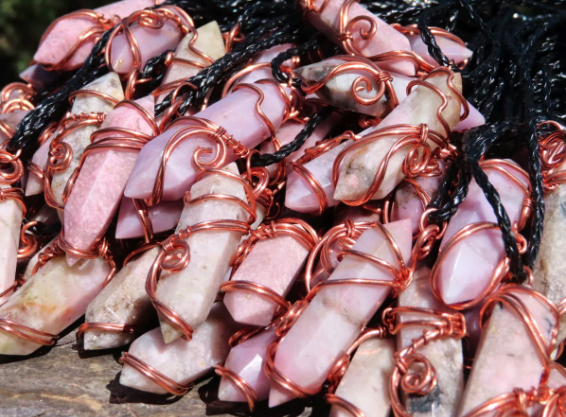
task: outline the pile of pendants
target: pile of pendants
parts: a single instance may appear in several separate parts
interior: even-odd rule
[[[215,20],[196,27],[192,16],[174,1],[126,0],[91,11],[83,10],[60,18],[47,29],[29,69],[20,75],[29,84],[13,83],[2,89],[0,124],[0,355],[26,355],[56,343],[59,334],[85,315],[77,335],[83,350],[125,348],[120,384],[151,393],[183,396],[197,380],[214,372],[220,377],[218,397],[221,401],[247,403],[251,412],[263,400],[272,408],[294,399],[322,395],[334,416],[378,417],[405,416],[564,415],[566,407],[566,371],[557,362],[565,336],[566,274],[561,245],[566,234],[564,169],[566,132],[560,124],[547,120],[548,134],[539,141],[544,173],[546,217],[538,262],[524,285],[514,284],[497,217],[481,188],[472,178],[466,197],[448,223],[429,222],[429,204],[461,149],[451,140],[452,135],[484,125],[484,117],[463,97],[461,71],[474,52],[449,31],[432,27],[433,36],[450,65],[439,66],[416,25],[388,24],[354,0],[300,0],[296,11],[327,45],[304,57],[293,54],[294,44],[278,44],[261,51],[203,98],[201,108],[183,108],[183,95],[199,89],[188,80],[233,51],[247,36],[238,24],[223,33]],[[103,75],[69,94],[70,108],[63,118],[43,128],[30,158],[7,146],[23,118],[34,117],[35,96],[57,78],[81,67],[101,37],[105,42]],[[532,213],[531,180],[519,161],[485,158],[479,163],[503,204],[521,255],[528,243],[521,233]],[[144,78],[144,67],[157,55],[165,58],[159,87],[142,94],[154,80]],[[302,135],[304,141],[283,159],[264,167],[255,162],[260,155],[275,155]],[[40,230],[55,229],[60,221],[61,230],[47,242]],[[169,105],[157,114],[154,110],[165,100]],[[287,82],[276,79],[274,74],[287,75]]]

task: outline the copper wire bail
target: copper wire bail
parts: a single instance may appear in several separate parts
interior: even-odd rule
[[[547,384],[550,373],[554,366],[551,356],[556,348],[557,341],[558,327],[560,316],[558,309],[548,298],[530,288],[513,284],[509,284],[502,287],[488,297],[480,312],[480,321],[482,325],[488,311],[497,303],[501,303],[507,308],[512,309],[521,319],[542,363],[542,375],[540,385],[527,391],[516,389],[512,392],[500,395],[480,405],[467,413],[464,417],[481,417],[495,414],[504,416],[519,415],[529,415],[529,408],[537,404],[544,406],[542,417],[555,417],[563,414],[554,414],[558,410],[564,411],[564,387],[556,389],[550,388]],[[545,305],[555,318],[550,340],[546,341],[540,326],[520,296],[521,295],[535,298],[539,304]],[[548,325],[546,319],[544,325]]]
[[[248,213],[249,217],[247,222],[235,220],[214,220],[201,222],[180,231],[161,243],[162,249],[149,271],[146,286],[146,291],[152,303],[160,316],[165,319],[177,330],[182,333],[183,338],[190,341],[192,339],[193,329],[181,316],[158,299],[156,292],[158,283],[161,278],[161,274],[163,270],[171,274],[178,273],[187,267],[190,262],[190,247],[187,238],[196,233],[210,231],[216,231],[237,232],[245,235],[249,233],[251,224],[256,220],[256,202],[252,188],[242,177],[224,170],[211,169],[200,173],[196,181],[198,181],[205,176],[216,175],[221,175],[237,181],[243,186],[246,194],[247,202],[235,196],[220,194],[207,194],[188,201],[189,193],[185,197],[185,206],[198,204],[204,201],[217,200],[239,205]]]
[[[517,224],[513,224],[512,228],[518,244],[519,253],[524,254],[527,248],[527,244],[526,240],[519,232],[524,228],[532,210],[532,205],[530,184],[525,185],[519,178],[520,175],[528,179],[528,174],[515,164],[506,160],[492,159],[480,161],[480,167],[485,171],[491,170],[500,173],[519,187],[525,196],[519,220]],[[433,293],[437,299],[442,299],[439,288],[440,270],[441,265],[452,249],[459,244],[469,236],[483,231],[492,230],[500,230],[498,224],[487,222],[480,222],[467,225],[451,237],[441,249],[431,272],[431,286]],[[450,307],[459,310],[467,309],[479,304],[500,285],[501,282],[508,276],[510,263],[509,259],[504,255],[498,264],[493,273],[488,284],[477,297],[469,301],[449,305]],[[530,269],[528,271],[530,275]]]
[[[289,330],[297,320],[317,293],[323,288],[332,286],[355,285],[374,285],[391,288],[395,295],[404,289],[410,282],[413,272],[404,261],[399,247],[389,232],[381,223],[373,222],[363,222],[359,224],[354,223],[354,227],[361,227],[359,233],[370,228],[374,228],[382,235],[389,246],[396,260],[396,266],[390,263],[369,254],[351,249],[344,249],[338,253],[338,262],[346,256],[355,257],[373,264],[376,268],[389,272],[393,277],[392,281],[355,278],[330,280],[319,283],[309,291],[304,300],[297,301],[282,319],[278,327],[278,334],[279,338],[268,346],[264,371],[271,381],[299,398],[303,398],[317,394],[321,388],[311,389],[298,385],[280,371],[275,365],[275,356],[277,348]],[[346,226],[341,226],[345,229],[331,229],[334,239],[346,236]],[[309,255],[307,266],[306,282],[309,278],[309,268],[313,268],[314,262]],[[313,253],[331,239],[323,238],[313,250]],[[360,332],[364,331],[362,326]]]

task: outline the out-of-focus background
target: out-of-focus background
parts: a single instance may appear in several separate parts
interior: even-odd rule
[[[0,0],[0,88],[8,83],[19,80],[18,74],[28,66],[39,43],[41,36],[50,23],[58,17],[73,11],[83,9],[92,9],[112,2],[112,0]]]

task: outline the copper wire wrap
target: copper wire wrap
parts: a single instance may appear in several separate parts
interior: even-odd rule
[[[337,254],[339,262],[347,255],[373,264],[376,268],[389,272],[393,278],[391,281],[356,278],[329,280],[320,283],[310,290],[304,300],[297,301],[282,319],[277,330],[279,338],[268,346],[264,370],[271,382],[290,392],[295,396],[303,398],[317,394],[321,388],[311,389],[298,385],[280,371],[275,365],[275,356],[277,348],[289,330],[299,318],[315,295],[323,288],[333,286],[359,285],[364,286],[368,285],[386,287],[392,290],[394,296],[409,285],[414,271],[404,261],[399,247],[391,235],[382,224],[374,222],[364,222],[354,223],[349,221],[347,225],[340,225],[328,231],[334,239],[347,236],[347,227],[359,229],[349,234],[353,236],[371,228],[379,232],[383,237],[395,259],[393,264],[371,255],[352,249],[344,249]],[[313,267],[314,263],[311,257],[321,246],[330,241],[325,236],[313,250],[307,264],[307,273],[305,280],[309,279],[309,268]],[[360,333],[364,330],[362,326]]]
[[[240,23],[236,23],[229,31],[222,34],[225,44],[225,52],[227,53],[231,52],[235,44],[243,42],[245,39],[245,35],[241,31],[241,27]]]
[[[539,151],[542,165],[543,187],[546,192],[555,190],[557,186],[566,182],[566,171],[563,166],[566,154],[566,129],[560,124],[554,121],[546,121],[539,123],[537,129],[548,126],[554,130],[539,140]]]
[[[407,87],[408,96],[415,86],[427,88],[441,99],[441,105],[437,108],[436,115],[445,132],[437,132],[430,130],[425,123],[418,126],[406,125],[394,125],[372,131],[340,152],[334,162],[332,173],[332,179],[335,188],[340,174],[340,167],[347,154],[358,151],[376,141],[393,136],[401,136],[391,147],[381,162],[370,186],[360,198],[343,202],[348,205],[360,205],[370,200],[380,187],[385,177],[388,167],[388,163],[395,153],[403,149],[409,149],[402,165],[402,171],[405,176],[412,177],[418,176],[427,169],[432,158],[434,149],[439,148],[441,153],[452,153],[453,149],[448,142],[448,136],[450,132],[450,127],[442,115],[442,111],[448,106],[448,98],[439,88],[426,81],[431,78],[441,76],[447,76],[446,84],[455,99],[459,101],[464,110],[459,120],[464,120],[468,116],[469,110],[468,104],[462,95],[453,85],[454,74],[449,68],[439,67],[434,70],[423,80],[412,80]]]
[[[161,274],[163,270],[171,274],[178,273],[190,265],[191,251],[188,241],[189,237],[196,233],[210,231],[236,232],[245,235],[249,233],[251,224],[256,220],[256,202],[252,187],[241,177],[227,171],[214,169],[201,172],[196,181],[211,175],[221,175],[239,182],[245,190],[247,202],[234,196],[222,194],[208,194],[190,200],[190,192],[185,197],[185,206],[198,204],[204,201],[216,200],[238,205],[250,215],[247,222],[235,220],[213,220],[201,222],[181,230],[167,239],[161,244],[162,249],[149,271],[146,286],[146,291],[153,305],[161,317],[167,320],[169,324],[181,333],[184,339],[190,341],[193,333],[192,327],[178,314],[158,299],[156,292],[158,283],[161,278]]]
[[[381,327],[377,328],[369,328],[363,331],[359,337],[355,341],[346,351],[334,364],[329,372],[328,380],[330,385],[327,394],[325,394],[325,401],[332,406],[337,407],[345,411],[353,417],[367,417],[357,406],[343,398],[335,394],[337,387],[344,376],[350,363],[351,357],[354,351],[363,343],[373,338],[383,339],[388,336],[387,328]]]
[[[39,246],[37,239],[33,233],[29,229],[37,225],[39,223],[36,221],[31,221],[22,226],[20,233],[20,247],[18,250],[17,259],[26,259],[30,257],[35,254]]]
[[[222,378],[226,378],[237,388],[238,388],[243,395],[248,405],[250,412],[252,412],[255,410],[255,406],[258,400],[257,395],[255,391],[251,385],[243,378],[235,372],[228,368],[222,365],[215,365],[214,368],[215,373]]]
[[[232,136],[223,128],[206,119],[190,116],[185,116],[177,119],[169,125],[167,129],[171,129],[180,124],[188,125],[179,128],[172,136],[163,152],[156,179],[153,188],[151,197],[145,202],[150,206],[157,204],[161,201],[163,191],[167,162],[178,145],[186,140],[197,139],[208,139],[211,143],[211,147],[195,149],[193,156],[193,163],[198,170],[215,169],[221,168],[230,162],[228,153],[229,149],[236,157],[245,158],[249,155],[250,150]],[[265,114],[261,108],[265,96],[262,90],[256,84],[270,84],[276,87],[276,91],[280,93],[282,99],[286,105],[284,111],[282,122],[296,117],[302,105],[301,97],[295,89],[290,89],[290,95],[286,92],[285,88],[274,80],[264,79],[252,84],[241,83],[232,90],[246,89],[256,93],[258,97],[255,107],[258,116],[264,123],[271,135],[275,135],[275,129],[271,121]],[[203,160],[204,154],[213,155],[207,161]]]
[[[282,218],[277,220],[262,224],[255,230],[251,230],[249,238],[242,242],[232,257],[230,263],[233,268],[231,277],[233,277],[238,268],[245,260],[256,244],[260,241],[277,238],[283,236],[289,236],[294,239],[310,252],[318,242],[320,240],[316,231],[307,223],[299,219],[291,218]],[[278,306],[275,317],[285,314],[289,309],[291,305],[285,298],[270,288],[252,281],[240,280],[231,280],[221,284],[220,291],[224,293],[238,291],[254,294],[266,299],[274,304]]]
[[[405,60],[413,64],[416,74],[419,69],[419,61],[413,52],[401,50],[395,50],[372,56],[365,55],[355,44],[354,37],[354,33],[356,30],[360,40],[367,42],[371,41],[375,36],[379,36],[376,20],[364,15],[360,15],[353,17],[350,16],[350,6],[360,0],[345,0],[342,4],[337,18],[339,21],[339,27],[337,31],[337,38],[340,42],[342,47],[348,55],[357,56],[365,58],[375,62],[379,62],[395,60]],[[304,10],[305,17],[309,17],[310,14],[320,15],[325,9],[331,0],[324,0],[320,7],[315,7],[315,0],[300,0],[300,4]],[[358,29],[353,28],[358,24]]]
[[[431,393],[437,383],[435,368],[426,356],[418,352],[420,348],[427,345],[431,342],[440,339],[451,338],[462,339],[466,334],[466,324],[464,315],[460,313],[448,313],[427,308],[413,307],[388,307],[383,311],[382,320],[391,335],[397,335],[403,328],[423,328],[423,336],[413,339],[411,345],[403,349],[395,354],[395,366],[390,379],[389,393],[391,398],[393,412],[396,417],[411,417],[411,414],[407,411],[400,398],[400,391],[407,395],[411,394],[423,396]],[[418,315],[419,317],[403,321],[399,320],[405,314]]]
[[[519,247],[519,253],[524,254],[527,248],[527,241],[519,232],[524,228],[532,210],[532,205],[530,185],[528,182],[528,174],[517,165],[509,161],[496,159],[480,161],[480,167],[485,171],[494,171],[503,175],[518,187],[524,195],[523,204],[518,223],[512,225],[513,230]],[[479,222],[467,225],[451,237],[444,245],[440,251],[437,259],[431,272],[431,286],[433,293],[437,299],[442,299],[439,288],[440,272],[441,266],[452,249],[469,236],[487,230],[500,230],[496,223],[484,222]],[[489,294],[493,292],[506,277],[509,277],[509,268],[510,262],[508,258],[503,254],[502,258],[495,269],[488,284],[477,297],[469,301],[449,305],[450,307],[459,310],[468,309],[482,302]],[[525,185],[519,178],[522,177],[528,185]],[[531,274],[529,268],[528,273]]]
[[[84,113],[76,114],[67,114],[63,119],[54,134],[53,140],[50,145],[49,154],[46,171],[43,175],[44,191],[46,203],[50,206],[58,210],[62,210],[71,190],[68,181],[63,192],[62,199],[63,204],[59,203],[55,195],[51,186],[52,181],[56,173],[65,172],[69,167],[73,159],[73,150],[71,146],[64,141],[65,137],[74,132],[87,126],[100,126],[106,117],[105,113],[93,113],[86,114]],[[118,104],[118,100],[107,94],[92,90],[80,90],[71,94],[70,100],[72,103],[77,95],[89,95],[106,101],[114,105]]]
[[[565,402],[565,387],[554,389],[547,386],[548,378],[553,367],[551,356],[556,347],[558,329],[557,328],[560,318],[559,312],[555,305],[546,297],[528,287],[511,284],[502,287],[496,292],[488,297],[480,312],[481,323],[485,318],[487,311],[496,303],[501,303],[505,308],[509,308],[517,314],[522,321],[529,336],[538,353],[542,365],[541,370],[542,375],[539,386],[528,390],[516,389],[510,393],[503,394],[491,399],[468,412],[464,417],[476,417],[496,415],[501,416],[530,416],[529,408],[537,404],[544,405],[542,417],[557,417],[563,415]],[[520,295],[531,297],[548,309],[555,319],[551,334],[550,340],[546,341],[540,325],[533,316]],[[544,325],[548,325],[546,319]]]
[[[133,97],[137,85],[145,83],[149,81],[148,79],[139,79],[139,74],[142,67],[142,57],[140,45],[132,32],[131,27],[134,24],[138,26],[150,29],[160,29],[168,22],[173,22],[176,29],[180,31],[181,37],[186,36],[189,32],[193,33],[195,39],[197,35],[192,18],[181,8],[173,5],[169,5],[153,9],[138,10],[122,20],[114,29],[108,40],[105,52],[105,60],[109,70],[112,70],[111,55],[113,42],[117,35],[123,34],[130,49],[132,56],[132,67],[125,77],[126,79],[125,98],[129,99]],[[201,57],[211,59],[195,49],[190,49]]]
[[[15,82],[7,85],[0,91],[0,114],[7,114],[17,110],[21,110],[25,111],[34,109],[35,107],[30,100],[35,94],[35,90],[30,84],[26,84],[19,82]],[[0,130],[4,132],[10,139],[14,133],[12,129],[3,122],[0,122]]]

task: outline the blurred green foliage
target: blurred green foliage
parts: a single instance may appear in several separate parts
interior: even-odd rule
[[[0,0],[0,88],[6,84],[18,80],[18,74],[28,66],[39,43],[41,36],[50,23],[58,17],[70,12],[81,9],[91,9],[113,2],[110,0]]]

